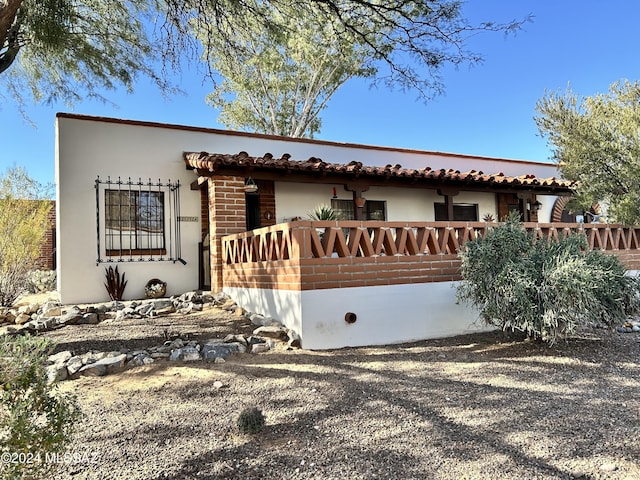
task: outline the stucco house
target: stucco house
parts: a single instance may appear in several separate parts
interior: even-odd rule
[[[143,298],[146,281],[156,277],[168,282],[167,296],[201,288],[227,292],[246,309],[275,317],[300,334],[304,348],[323,348],[401,342],[474,331],[476,314],[455,301],[454,283],[458,278],[457,248],[465,241],[482,233],[488,224],[482,220],[503,218],[512,209],[520,212],[525,221],[539,226],[540,235],[556,235],[564,228],[584,228],[578,225],[555,227],[572,186],[559,178],[552,164],[273,136],[61,113],[56,118],[57,250],[58,290],[63,304],[109,300],[104,284],[105,266],[118,265],[129,281],[124,298]],[[340,222],[310,222],[307,214],[323,203],[342,213]],[[616,236],[618,243],[625,239],[632,241],[629,232]],[[598,247],[603,237],[599,233],[590,241]]]

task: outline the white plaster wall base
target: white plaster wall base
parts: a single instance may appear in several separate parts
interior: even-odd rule
[[[465,305],[456,303],[456,282],[429,283],[319,290],[297,292],[279,290],[227,288],[223,290],[248,310],[271,316],[301,334],[302,348],[318,350],[355,346],[394,344],[493,330],[480,322],[477,312]],[[344,319],[347,313],[355,313],[355,322],[349,323]]]

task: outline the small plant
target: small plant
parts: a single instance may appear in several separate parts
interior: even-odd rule
[[[490,213],[488,213],[483,216],[483,221],[488,223],[493,222],[495,222],[495,217]]]
[[[3,458],[12,458],[11,454],[19,454],[32,461],[5,462],[0,468],[2,478],[45,478],[44,473],[54,465],[45,461],[46,454],[62,453],[70,442],[75,425],[81,414],[74,396],[57,392],[57,383],[50,383],[45,368],[46,361],[53,348],[51,341],[46,338],[26,336],[0,336],[0,452]]]
[[[340,215],[331,207],[325,204],[321,204],[312,211],[308,213],[308,217],[310,220],[323,221],[332,221],[340,219]]]
[[[244,409],[240,414],[237,420],[237,425],[241,433],[248,434],[255,434],[260,432],[264,428],[265,422],[265,418],[261,410],[255,407]]]
[[[105,286],[112,301],[117,301],[122,300],[123,295],[127,282],[125,279],[125,274],[120,275],[118,271],[118,266],[114,269],[111,265],[108,269],[105,269],[107,282]]]

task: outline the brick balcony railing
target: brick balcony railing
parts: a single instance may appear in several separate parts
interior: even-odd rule
[[[494,225],[481,222],[456,222],[301,221],[271,226],[222,238],[223,282],[225,286],[301,290],[446,281],[458,280],[460,262],[457,252],[464,243],[482,236]],[[543,224],[529,223],[524,226],[541,239],[558,237],[571,233],[586,235],[588,247],[602,249],[617,255],[629,269],[640,270],[640,229],[608,224]]]

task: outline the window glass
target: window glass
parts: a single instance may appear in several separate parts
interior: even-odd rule
[[[478,204],[453,204],[453,217],[452,221],[478,221]],[[435,221],[447,221],[447,211],[444,203],[434,203],[435,211]]]

